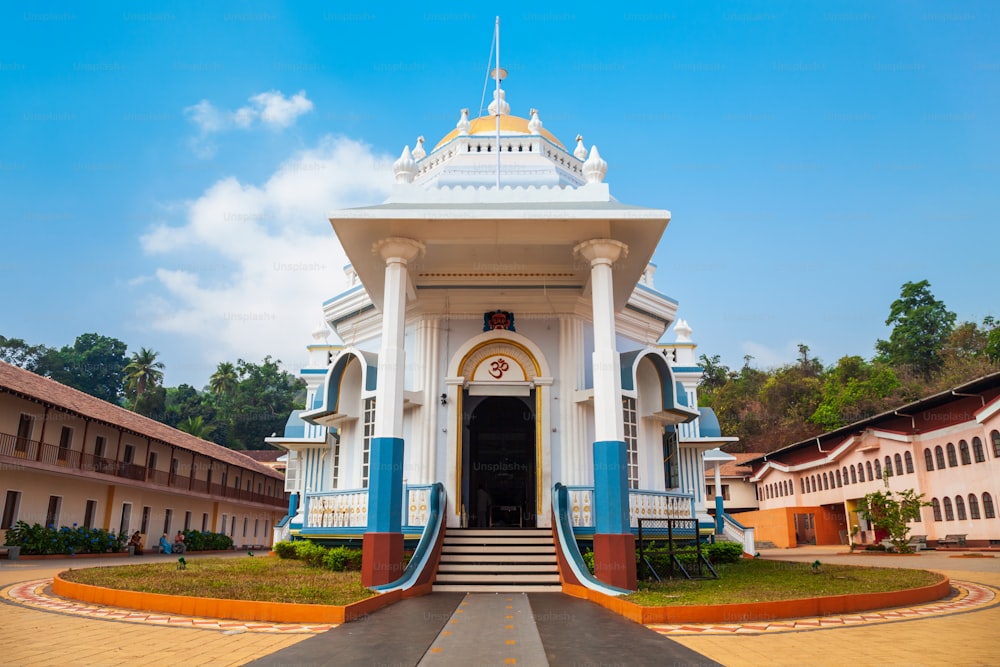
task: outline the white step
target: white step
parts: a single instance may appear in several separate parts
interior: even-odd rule
[[[493,536],[479,536],[475,537],[467,536],[456,536],[446,535],[444,542],[445,545],[484,545],[488,544],[492,545],[505,544],[530,545],[552,545],[552,540],[551,536],[536,536],[512,538]]]
[[[503,564],[500,566],[504,572],[539,572],[546,573],[559,572],[554,561],[552,563],[534,564]],[[476,563],[440,563],[439,572],[455,573],[460,572],[465,572],[480,573],[487,569],[483,565]]]
[[[552,534],[549,529],[447,529],[446,535],[464,536],[473,537],[493,537],[497,536],[506,537],[526,537],[547,536],[551,538]]]
[[[510,546],[500,545],[460,546],[454,546],[450,545],[445,548],[445,553],[452,554],[462,553],[469,554],[555,554],[555,546],[551,545],[544,545],[528,546],[514,545]]]
[[[461,584],[434,584],[432,588],[433,592],[464,592],[487,593],[501,593],[524,592],[529,593],[536,592],[540,593],[549,592],[562,592],[562,585],[546,585],[542,584],[520,585],[483,585]]]
[[[526,563],[549,563],[554,564],[557,562],[555,554],[539,554],[535,555],[529,554],[518,554],[476,555],[443,553],[440,560],[441,564],[448,563],[498,563],[503,564]]]
[[[558,584],[560,580],[558,574],[527,574],[523,573],[505,574],[479,572],[479,573],[439,573],[435,582],[446,583],[468,582],[475,584],[504,583],[516,584],[520,582],[529,583],[541,583]]]

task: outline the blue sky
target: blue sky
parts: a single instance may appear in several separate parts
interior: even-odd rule
[[[389,188],[392,161],[421,134],[431,146],[454,126],[461,108],[480,106],[495,13],[477,4],[425,9],[419,4],[197,2],[89,3],[5,3],[0,11],[0,178],[4,239],[0,333],[50,345],[68,344],[80,333],[95,331],[161,352],[168,384],[204,384],[218,361],[274,355],[294,370],[301,365],[323,300],[341,290],[343,258],[324,214],[331,209],[380,202]],[[577,133],[602,150],[613,195],[625,203],[672,210],[673,219],[655,255],[657,287],[678,300],[701,351],[738,367],[747,353],[762,367],[792,361],[801,341],[829,365],[847,353],[871,357],[875,339],[889,335],[883,321],[903,282],[925,279],[962,321],[997,315],[1000,182],[1000,10],[994,2],[798,2],[665,2],[619,8],[603,3],[550,10],[535,3],[503,4],[501,56],[512,114],[538,108],[545,126],[570,146]]]

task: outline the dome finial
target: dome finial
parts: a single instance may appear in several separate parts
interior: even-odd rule
[[[576,138],[577,143],[576,147],[574,151],[574,155],[578,160],[584,161],[587,157],[587,151],[584,145],[583,140],[583,136],[579,133]]]
[[[397,183],[412,183],[417,173],[418,169],[415,160],[414,160],[408,145],[404,147],[401,157],[393,164],[393,170],[395,177]]]
[[[691,335],[693,331],[689,324],[683,319],[678,319],[674,327],[677,338],[676,337],[676,342],[692,342]]]
[[[583,172],[588,184],[594,184],[602,182],[607,172],[607,162],[601,158],[597,146],[593,145],[590,150],[590,154],[583,166]]]
[[[534,135],[540,134],[543,126],[542,122],[539,117],[539,113],[537,109],[530,109],[530,119],[528,125],[529,132]]]
[[[468,136],[471,124],[469,120],[469,108],[465,108],[461,110],[460,119],[456,125],[459,136]]]
[[[426,156],[426,152],[423,146],[425,139],[422,135],[417,138],[416,148],[412,152],[412,157],[416,160],[421,160]]]
[[[488,107],[488,111],[490,115],[496,115],[498,103],[497,101],[498,97],[497,93],[499,92],[499,115],[509,115],[510,111],[510,106],[505,99],[505,90],[501,88],[499,91],[494,90],[493,95],[493,100]]]

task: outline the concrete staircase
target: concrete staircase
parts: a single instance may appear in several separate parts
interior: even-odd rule
[[[442,553],[433,590],[456,592],[560,592],[561,588],[555,551],[551,530],[546,528],[533,529],[448,529],[445,536]]]

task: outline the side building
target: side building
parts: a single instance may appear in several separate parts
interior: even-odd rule
[[[57,526],[79,525],[122,533],[142,532],[148,548],[162,532],[172,535],[180,529],[226,533],[237,546],[270,546],[273,526],[288,510],[282,474],[240,453],[193,436],[28,371],[0,361],[0,490],[3,503],[0,538],[18,521]]]
[[[930,547],[953,535],[956,543],[974,547],[1000,546],[1000,520],[997,516],[997,504],[1000,493],[1000,373],[995,373],[748,461],[758,488],[759,511],[740,514],[740,521],[755,528],[757,540],[773,542],[777,547],[792,547],[798,544],[846,544],[851,535],[856,544],[875,544],[885,537],[858,514],[858,504],[865,495],[876,491],[913,489],[931,504],[922,510],[920,520],[912,524],[911,535],[925,535]]]

